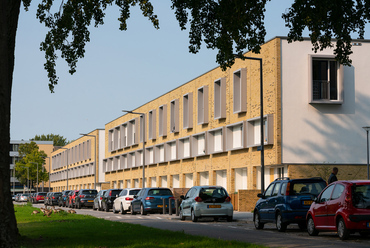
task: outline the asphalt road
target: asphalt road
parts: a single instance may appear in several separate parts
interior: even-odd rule
[[[175,231],[181,231],[193,235],[198,235],[227,240],[235,240],[252,243],[261,244],[271,247],[314,247],[318,248],[334,246],[339,248],[366,247],[370,247],[370,236],[366,238],[362,237],[357,234],[351,236],[349,240],[341,241],[335,233],[321,233],[316,237],[309,236],[306,231],[300,231],[297,225],[289,225],[287,231],[283,233],[278,232],[273,224],[267,224],[263,230],[256,230],[254,227],[251,213],[244,213],[234,212],[234,222],[226,222],[226,220],[222,220],[215,222],[213,218],[201,219],[198,222],[194,223],[189,219],[182,221],[175,215],[150,214],[143,216],[139,214],[135,215],[125,214],[113,214],[112,211],[108,212],[102,212],[84,208],[76,210],[77,214],[84,214],[112,221],[123,222],[142,225],[150,227]],[[34,204],[35,207],[41,207],[44,205],[38,204]]]

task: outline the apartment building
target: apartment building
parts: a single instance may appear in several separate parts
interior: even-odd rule
[[[70,190],[89,189],[95,188],[100,190],[105,181],[105,176],[99,165],[105,154],[104,147],[105,149],[105,134],[103,129],[98,129],[86,134],[81,134],[81,137],[51,153],[52,159],[52,163],[51,184],[54,191],[62,191],[68,189]]]
[[[16,193],[23,193],[25,189],[24,190],[24,185],[21,185],[18,180],[14,177],[15,173],[14,169],[17,161],[21,160],[21,158],[18,151],[21,144],[27,144],[25,143],[35,142],[38,146],[40,151],[44,151],[48,158],[51,154],[54,148],[53,143],[53,141],[40,141],[18,140],[11,140],[10,143],[10,150],[9,154],[10,160],[10,171],[11,177],[10,181],[11,185],[11,190],[13,194]],[[49,172],[50,164],[50,159],[46,158],[44,166],[45,170]],[[39,187],[44,188],[44,190],[48,190],[49,181],[41,183],[40,183]]]

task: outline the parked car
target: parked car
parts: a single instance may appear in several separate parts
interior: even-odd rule
[[[33,195],[32,200],[33,198],[32,202],[34,203],[37,203],[44,202],[46,194],[48,193],[44,192],[38,192],[40,193],[35,193],[35,195]]]
[[[134,198],[134,197],[140,190],[140,188],[125,188],[127,189],[123,189],[119,195],[119,197],[114,200],[112,210],[113,208],[113,213],[118,213],[119,211],[122,215],[123,214],[127,212],[131,210],[130,209],[131,202]]]
[[[94,203],[94,199],[98,193],[97,190],[93,189],[81,189],[76,196],[75,200],[75,204],[76,208],[80,209],[83,207],[92,207]]]
[[[15,201],[18,202],[19,202],[19,200],[21,193],[19,193],[15,195]]]
[[[138,212],[145,216],[148,213],[159,212],[163,212],[163,199],[165,199],[165,207],[168,211],[169,205],[169,198],[174,199],[173,195],[171,190],[167,188],[162,188],[157,187],[153,188],[143,188],[135,195],[134,199],[131,203],[130,209],[131,214],[135,214]],[[174,208],[174,201],[172,201],[171,207]]]
[[[58,202],[58,206],[60,207],[64,206],[62,207],[66,207],[68,200],[67,202],[68,196],[68,195],[71,190],[64,190],[66,191],[62,191],[62,194],[60,198],[59,196]]]
[[[315,200],[312,204],[307,214],[307,230],[310,236],[316,236],[321,231],[337,231],[339,238],[343,240],[347,239],[351,233],[359,232],[361,236],[366,236],[370,234],[370,180],[362,181],[337,181],[327,186],[319,196]]]
[[[79,191],[80,190],[73,190],[69,193],[68,198],[68,207],[73,208],[75,207],[75,198],[77,195]]]
[[[108,189],[104,194],[101,201],[102,208],[107,212],[109,212],[110,209],[112,209],[114,200],[115,200],[122,190],[123,189]]]
[[[52,206],[57,205],[58,205],[59,199],[62,195],[62,193],[60,192],[52,192],[49,196],[48,201],[48,205]]]
[[[306,228],[305,218],[308,210],[313,201],[312,197],[316,197],[326,186],[326,182],[321,178],[293,179],[285,178],[279,178],[272,182],[267,188],[263,194],[258,194],[259,199],[256,204],[253,217],[254,223],[256,229],[262,229],[265,223],[275,223],[278,231],[282,232],[286,230],[287,226],[292,223],[297,223],[302,230]]]
[[[29,194],[21,194],[19,197],[19,201],[22,202],[27,202],[29,197]]]
[[[93,206],[93,210],[97,210],[102,211],[102,206],[101,201],[102,203],[103,196],[106,191],[107,190],[100,190],[94,199]]]
[[[227,221],[231,222],[233,218],[233,206],[231,203],[231,199],[227,192],[223,187],[215,186],[194,186],[188,190],[185,196],[179,196],[182,200],[180,207],[180,219],[184,221],[186,217],[191,217],[192,221],[195,222],[202,217],[213,217],[216,221],[220,217],[226,217]]]
[[[49,200],[50,196],[52,193],[53,192],[48,192],[44,198],[44,204],[47,205],[49,204]]]

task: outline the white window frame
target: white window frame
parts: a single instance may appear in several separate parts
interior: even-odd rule
[[[226,138],[225,131],[225,127],[219,127],[221,128],[217,128],[207,131],[207,146],[208,154],[212,154],[225,152],[226,151],[225,146],[225,136]],[[216,132],[218,132],[221,131],[221,138],[220,136],[221,145],[220,143],[221,149],[217,150],[215,150],[215,136],[214,136]]]
[[[207,134],[206,132],[202,132],[202,133],[195,134],[191,136],[192,140],[192,156],[195,157],[208,155],[207,146]],[[204,141],[203,148],[203,152],[200,152],[199,149],[201,149],[200,146],[201,145],[199,139],[201,137],[203,137],[203,143]]]
[[[178,160],[178,140],[171,140],[173,141],[166,142],[166,161],[173,161]],[[175,144],[175,151],[172,150],[172,144]]]
[[[231,124],[226,126],[226,149],[227,151],[234,150],[242,149],[246,147],[246,133],[245,122],[243,121],[241,122],[239,122]],[[234,146],[235,141],[234,129],[235,127],[239,127],[240,125],[242,129],[241,131],[241,135],[240,139],[241,145],[236,147],[237,146]]]
[[[184,159],[191,158],[192,156],[192,147],[191,140],[192,142],[191,136],[185,136],[187,137],[180,138],[178,141],[178,158],[180,159]],[[187,140],[189,142],[189,146],[187,149],[184,144]],[[189,154],[187,156],[185,153],[185,149],[189,150]]]
[[[260,122],[260,117],[256,117],[256,118],[249,119],[246,121],[247,141],[247,147],[256,147],[261,145],[260,142],[260,128],[254,126]],[[264,123],[264,145],[273,145],[274,143],[274,122],[273,118],[274,118],[273,114],[268,114],[263,117]]]
[[[162,143],[157,145],[154,147],[155,151],[154,149],[155,155],[154,154],[156,163],[162,163],[166,162],[166,152],[165,145],[166,144]],[[161,158],[162,156],[161,152],[162,150],[162,146],[163,148],[163,158]]]

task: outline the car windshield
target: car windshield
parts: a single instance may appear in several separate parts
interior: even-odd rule
[[[353,187],[352,185],[353,199],[353,203],[354,207],[359,208],[366,209],[370,209],[370,185],[354,185]]]
[[[129,195],[135,195],[141,190],[130,190],[129,193]]]
[[[199,197],[202,198],[203,201],[214,198],[219,199],[223,198],[223,199],[227,197],[227,192],[222,188],[204,188],[200,190]]]
[[[312,195],[316,196],[326,187],[326,183],[324,181],[320,182],[312,182],[306,181],[308,182],[299,182],[291,183],[291,186],[290,195]]]
[[[151,189],[150,191],[149,189],[148,196],[159,196],[172,195],[172,194],[171,190],[167,189]]]

